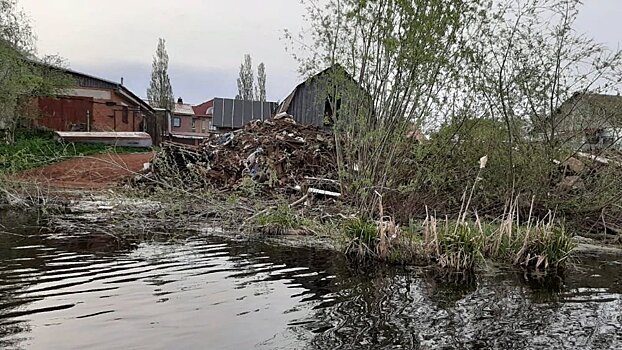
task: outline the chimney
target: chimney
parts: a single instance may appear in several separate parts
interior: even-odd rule
[[[177,101],[178,104],[183,104],[183,100],[180,96]]]
[[[122,76],[121,78],[120,83],[123,87],[124,82],[124,78]]]

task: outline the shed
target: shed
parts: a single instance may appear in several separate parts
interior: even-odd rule
[[[341,65],[336,64],[312,76],[295,87],[293,91],[287,96],[279,107],[277,113],[286,113],[292,116],[299,123],[321,127],[333,124],[341,111],[347,108],[355,109],[369,103],[369,94],[361,86]]]
[[[622,97],[618,95],[611,95],[579,92],[575,94],[561,105],[552,116],[553,118],[546,123],[553,123],[556,133],[583,149],[590,150],[611,147],[622,148]]]

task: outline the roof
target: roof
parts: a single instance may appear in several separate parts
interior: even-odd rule
[[[185,139],[205,139],[210,137],[212,133],[206,133],[186,132],[170,132],[171,136],[178,138]]]
[[[580,120],[585,120],[584,126],[591,124],[600,125],[600,127],[607,126],[622,126],[622,96],[602,94],[577,92],[560,106],[557,113],[567,113],[580,115]],[[572,119],[571,122],[576,122],[576,119]]]
[[[64,72],[67,74],[80,78],[78,82],[81,87],[103,88],[114,89],[142,108],[153,113],[154,109],[146,102],[141,99],[130,90],[122,84],[98,77],[80,72],[71,69],[47,65],[52,68]],[[38,64],[44,64],[39,62],[38,62]]]
[[[173,114],[178,115],[187,115],[194,116],[195,114],[192,105],[183,103],[176,103],[174,106],[174,110]]]
[[[344,74],[347,79],[350,80],[360,86],[356,81],[347,71],[341,64],[335,64],[331,66],[306,79],[306,80],[298,84],[292,91],[283,101],[279,107],[277,113],[287,112],[291,103],[295,96],[297,91],[305,85],[309,83],[313,80],[326,74],[332,71],[338,71]]]
[[[211,114],[212,113],[208,113],[209,108],[213,107],[214,99],[212,99],[192,107],[196,116],[207,116]]]

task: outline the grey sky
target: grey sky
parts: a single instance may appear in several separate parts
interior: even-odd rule
[[[144,96],[149,79],[152,58],[159,37],[165,37],[171,62],[169,71],[175,94],[192,103],[199,103],[214,97],[233,97],[237,91],[236,80],[239,65],[245,53],[251,53],[255,65],[262,61],[266,64],[268,99],[282,100],[298,81],[297,64],[285,50],[285,42],[281,40],[285,27],[295,32],[301,29],[304,9],[298,0],[89,0],[19,0],[31,18],[38,37],[39,54],[58,54],[67,59],[73,69],[117,81],[123,76],[127,86],[140,96]],[[616,49],[622,41],[622,0],[585,0],[576,29]]]

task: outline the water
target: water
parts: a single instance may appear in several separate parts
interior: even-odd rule
[[[418,349],[480,349],[491,348],[514,349],[622,349],[622,262],[612,257],[588,258],[566,273],[565,277],[526,276],[518,271],[499,269],[474,276],[443,276],[429,268],[381,268],[356,270],[335,252],[272,246],[255,242],[235,242],[209,236],[189,237],[172,242],[153,241],[134,244],[119,242],[110,236],[78,237],[61,233],[30,236],[37,229],[28,227],[0,233],[0,349]]]

